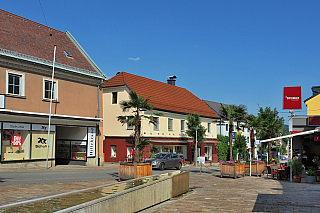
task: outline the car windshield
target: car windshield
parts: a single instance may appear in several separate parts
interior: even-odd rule
[[[160,153],[156,155],[155,158],[159,158],[159,159],[164,157],[165,155],[166,157],[166,153]]]

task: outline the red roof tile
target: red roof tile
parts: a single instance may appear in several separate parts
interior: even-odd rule
[[[32,21],[5,11],[0,9],[0,48],[8,50],[51,61],[53,61],[53,53],[54,45],[57,45],[56,62],[90,71],[99,75],[100,74],[90,63],[77,47],[68,36],[66,33],[53,29]],[[67,58],[64,52],[65,51],[69,52],[74,58]]]
[[[187,90],[183,88],[175,86],[165,83],[153,80],[139,76],[124,72],[120,72],[115,76],[106,81],[103,87],[109,87],[122,86],[126,85],[133,91],[145,98],[150,97],[150,103],[153,104],[154,108],[169,111],[187,114],[192,114],[197,113],[203,116],[208,117],[219,118],[207,105],[206,103],[193,94]]]

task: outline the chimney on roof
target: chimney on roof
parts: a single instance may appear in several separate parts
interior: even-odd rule
[[[175,87],[175,82],[177,77],[175,76],[168,76],[167,79],[167,83],[171,85],[174,85]]]
[[[320,86],[313,86],[312,88],[313,96],[315,96],[319,94],[320,94]]]

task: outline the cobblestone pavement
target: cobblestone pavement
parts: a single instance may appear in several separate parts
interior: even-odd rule
[[[259,177],[254,176],[234,179],[227,177],[220,178],[220,172],[216,171],[209,171],[201,174],[190,174],[190,188],[192,191],[178,198],[174,198],[168,201],[146,210],[142,213],[159,212],[320,212],[320,186],[319,182],[315,184],[301,183],[294,183],[287,181],[274,180],[266,175]]]
[[[299,183],[293,183],[286,181],[273,180],[270,176],[254,177],[256,176],[235,179],[226,177],[220,178],[220,172],[212,169],[205,169],[201,175],[198,173],[190,173],[190,192],[183,195],[142,211],[142,213],[159,212],[320,212],[320,186],[319,182],[315,184]],[[116,182],[116,180],[106,180],[104,181],[96,181],[74,182],[63,183],[35,184],[15,186],[0,186],[0,205],[48,196],[92,187]],[[118,164],[106,164],[105,166],[99,167],[79,167],[75,166],[71,167],[54,167],[53,170],[76,169],[88,170],[91,169],[113,169],[117,168]],[[17,168],[21,171],[20,169],[31,170],[27,168]],[[0,167],[0,173],[4,170]],[[41,168],[30,168],[32,169],[43,169]]]

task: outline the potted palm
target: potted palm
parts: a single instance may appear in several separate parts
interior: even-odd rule
[[[303,172],[303,166],[301,162],[300,155],[299,153],[298,156],[294,157],[293,158],[289,163],[290,168],[291,167],[294,177],[294,182],[299,183],[301,182],[301,175],[300,177],[302,170]]]
[[[316,174],[316,171],[309,169],[310,170],[306,171],[307,178],[307,182],[310,183],[314,183]]]
[[[144,114],[144,111],[150,111],[153,109],[153,105],[148,103],[151,97],[144,99],[144,97],[138,94],[133,91],[129,93],[130,100],[126,101],[124,100],[119,103],[123,112],[132,112],[132,115],[118,116],[117,118],[120,123],[129,125],[134,126],[134,130],[133,135],[125,142],[133,144],[135,154],[133,163],[129,162],[120,162],[119,171],[119,179],[132,179],[152,175],[152,167],[151,163],[143,163],[143,150],[145,146],[149,144],[147,139],[141,138],[141,123],[142,119],[146,119],[151,123],[156,124],[156,119],[151,115],[149,116]],[[160,113],[153,113],[156,115],[160,116]]]

